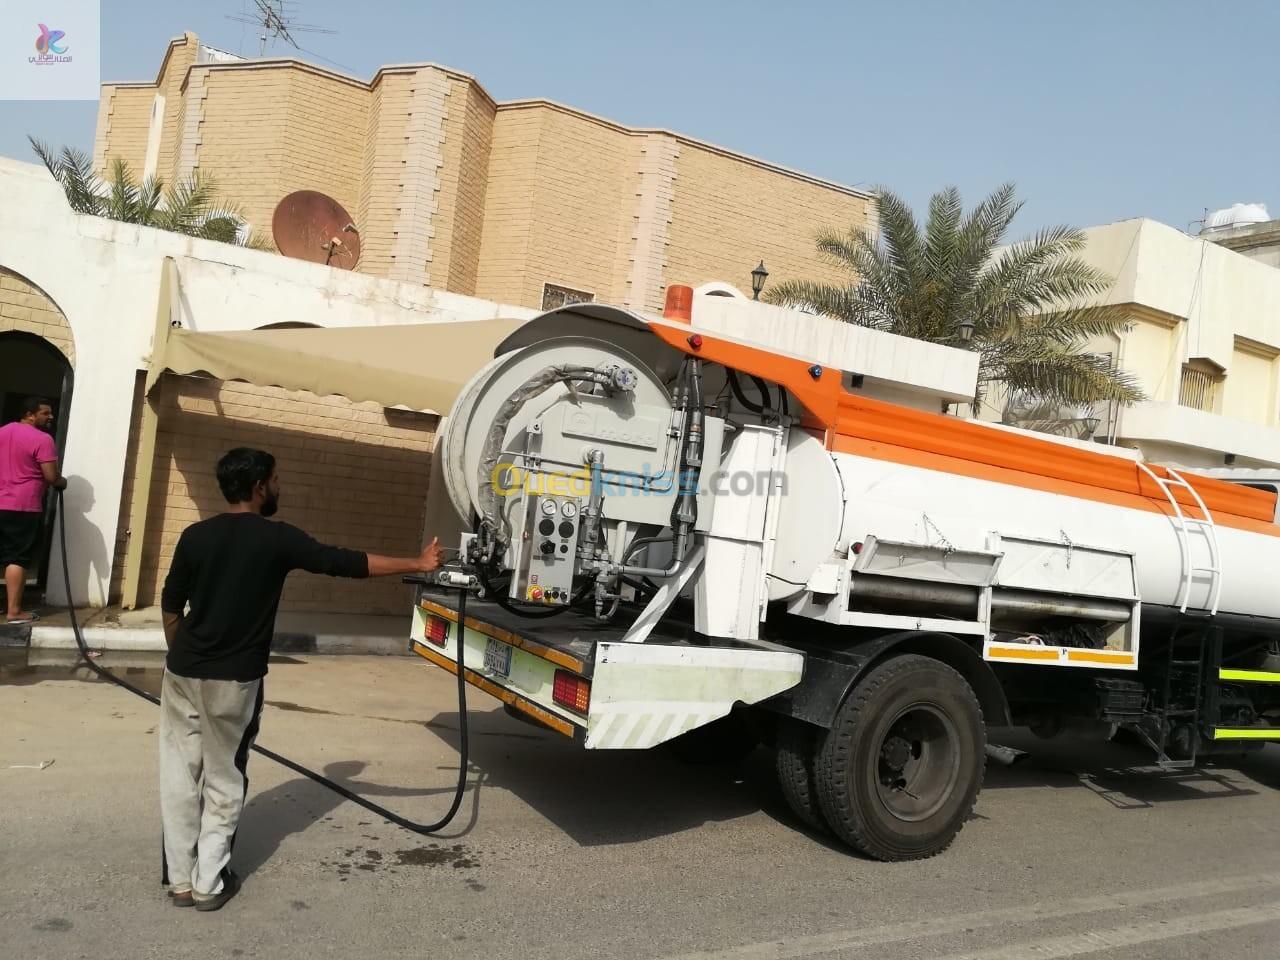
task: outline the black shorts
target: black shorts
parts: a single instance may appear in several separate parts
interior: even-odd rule
[[[0,567],[15,565],[25,568],[30,568],[34,565],[41,542],[43,513],[0,510]]]

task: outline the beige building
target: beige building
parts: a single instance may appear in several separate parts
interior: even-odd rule
[[[1129,220],[1087,230],[1086,258],[1116,278],[1107,302],[1124,306],[1130,321],[1126,332],[1097,348],[1110,352],[1121,366],[1138,377],[1149,401],[1118,411],[1101,411],[1099,437],[1110,434],[1117,443],[1141,448],[1148,458],[1194,467],[1280,466],[1280,270],[1204,237],[1192,237],[1175,228],[1149,220]]]
[[[333,196],[353,217],[362,237],[361,272],[537,309],[589,298],[646,309],[660,308],[666,284],[721,280],[749,287],[749,271],[763,258],[773,278],[830,279],[835,272],[814,251],[814,234],[821,226],[875,228],[871,195],[665,130],[630,128],[545,99],[496,102],[472,76],[430,63],[384,66],[369,82],[295,59],[242,59],[207,46],[190,33],[170,43],[154,81],[103,84],[93,155],[99,171],[119,156],[136,171],[171,180],[196,173],[213,175],[223,195],[238,202],[251,227],[267,232],[276,202],[292,191],[311,188]]]

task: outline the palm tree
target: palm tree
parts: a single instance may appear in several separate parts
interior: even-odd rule
[[[1046,408],[1107,402],[1130,403],[1144,398],[1136,378],[1116,368],[1108,355],[1087,351],[1089,341],[1117,333],[1127,321],[1118,308],[1096,305],[1096,299],[1108,290],[1114,280],[1078,257],[1085,243],[1083,232],[1064,226],[1048,227],[1029,238],[1001,248],[1011,221],[1021,208],[1012,184],[1003,185],[965,216],[959,191],[952,186],[932,196],[923,234],[906,202],[888,190],[878,191],[881,239],[855,228],[846,233],[824,230],[817,238],[818,249],[828,260],[852,274],[849,284],[837,285],[799,280],[779,282],[764,298],[771,302],[804,309],[845,321],[914,338],[973,349],[980,355],[974,410],[993,387],[1002,389],[1013,405]]]
[[[62,188],[74,212],[167,230],[190,236],[263,250],[274,249],[263,236],[243,230],[244,220],[236,206],[218,200],[214,182],[210,177],[197,174],[167,186],[160,179],[149,177],[139,184],[126,162],[117,158],[110,163],[105,182],[95,174],[89,155],[67,146],[58,154],[40,140],[29,137],[33,150]]]

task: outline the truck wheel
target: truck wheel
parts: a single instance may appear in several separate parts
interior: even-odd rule
[[[784,797],[790,809],[802,822],[811,828],[825,833],[830,832],[818,802],[815,779],[815,755],[818,730],[810,725],[796,720],[782,723],[778,732],[775,759],[777,779]]]
[[[936,855],[950,844],[973,809],[985,768],[985,728],[980,706],[970,686],[958,672],[937,660],[915,655],[902,655],[877,666],[859,681],[838,710],[833,726],[821,744],[816,757],[816,781],[821,809],[833,832],[856,849],[873,858],[886,861],[920,859]]]

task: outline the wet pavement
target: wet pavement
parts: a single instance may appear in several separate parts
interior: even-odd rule
[[[110,680],[97,673],[82,657],[78,651],[23,648],[0,648],[0,686],[21,686],[47,681],[68,681],[109,684]],[[124,652],[108,651],[93,659],[97,666],[156,696],[160,693],[166,654],[159,652]],[[274,654],[269,662],[274,665],[303,663],[297,658]],[[281,703],[282,708],[308,709]]]
[[[47,650],[24,648],[0,648],[0,686],[17,686],[34,684],[44,681],[72,681],[88,683],[109,683],[101,677],[85,662],[77,651]],[[158,695],[164,670],[164,653],[106,653],[95,660],[98,664],[148,692]]]

